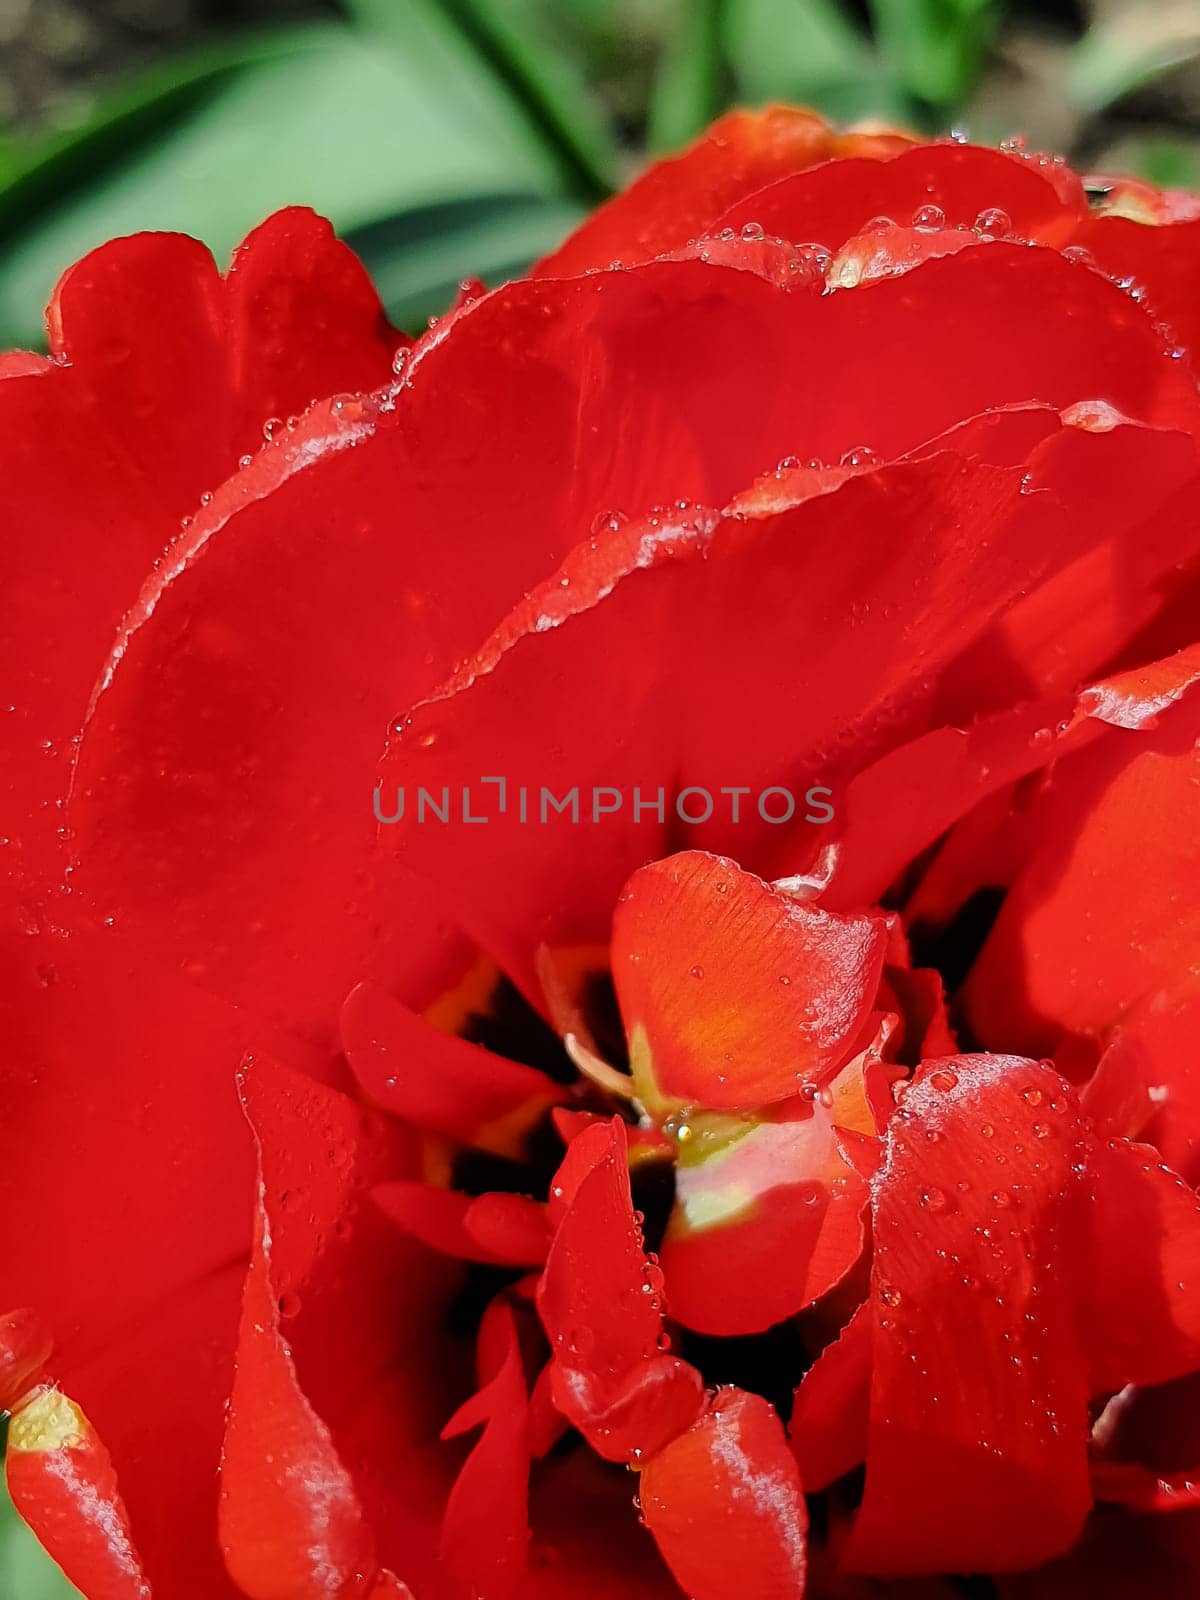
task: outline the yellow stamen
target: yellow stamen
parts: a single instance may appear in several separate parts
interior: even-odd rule
[[[49,1388],[37,1394],[11,1418],[8,1435],[9,1451],[45,1452],[66,1448],[78,1448],[84,1444],[89,1425],[79,1407],[57,1389]]]

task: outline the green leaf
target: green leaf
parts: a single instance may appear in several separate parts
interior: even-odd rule
[[[648,139],[652,151],[674,151],[685,145],[704,129],[720,109],[721,63],[720,37],[724,0],[680,0],[679,13],[675,26],[666,28],[649,108]]]
[[[1122,138],[1100,151],[1094,164],[1097,171],[1126,174],[1144,179],[1164,189],[1200,190],[1200,141],[1177,137],[1133,134]]]
[[[4,135],[0,150],[0,224],[6,228],[38,211],[59,205],[72,188],[101,181],[108,169],[163,133],[243,68],[321,46],[324,30],[299,28],[240,35],[236,40],[213,44],[179,55],[135,75],[75,110],[68,124],[31,133]]]
[[[588,90],[585,57],[570,50],[573,40],[564,8],[544,0],[442,0],[461,20],[467,32],[478,41],[531,111],[532,115],[578,171],[582,193],[594,200],[611,192],[620,179],[619,154],[612,129],[598,98]]]
[[[0,1594],[13,1600],[79,1600],[78,1593],[42,1548],[30,1530],[17,1515],[0,1482]]]
[[[1068,66],[1068,89],[1075,104],[1089,113],[1096,113],[1175,66],[1200,56],[1200,18],[1194,8],[1140,2],[1137,6],[1124,4],[1105,14],[1074,47]]]
[[[1147,140],[1133,155],[1134,164],[1131,170],[1162,188],[1195,190],[1200,189],[1200,145],[1168,139]]]
[[[28,165],[14,190],[0,200],[0,344],[37,341],[39,313],[61,271],[107,237],[146,229],[180,230],[204,238],[221,260],[248,230],[275,208],[292,203],[312,205],[344,232],[409,210],[503,194],[556,199],[570,186],[561,162],[504,87],[460,36],[412,35],[408,52],[374,49],[349,27],[332,24],[295,33],[270,55],[202,80],[203,94],[174,108],[150,138],[129,140],[126,154],[114,153],[112,116]],[[99,181],[64,189],[53,207],[38,203],[38,190],[54,186],[66,160],[82,170],[98,145]]]
[[[420,331],[429,316],[443,311],[453,300],[457,284],[465,276],[476,276],[493,287],[523,273],[534,260],[553,249],[586,213],[584,208],[570,201],[498,195],[479,200],[430,206],[381,220],[349,233],[346,239],[366,263],[394,322],[412,332]]]
[[[905,91],[924,106],[942,114],[961,104],[977,77],[986,51],[999,20],[1001,7],[997,0],[869,0],[878,46]]]
[[[848,121],[867,116],[894,118],[907,114],[905,101],[873,48],[835,0],[740,0],[727,8],[724,21],[724,46],[743,98],[755,102],[782,100],[808,105],[837,120]]]

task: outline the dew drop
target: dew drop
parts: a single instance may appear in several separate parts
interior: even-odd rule
[[[609,532],[615,533],[629,520],[624,512],[617,510],[604,510],[597,514],[592,523],[591,530],[593,536],[599,536],[604,533]]]
[[[859,445],[848,450],[841,456],[839,464],[843,467],[869,467],[877,465],[881,459],[876,451],[866,445]]]
[[[1009,214],[1000,207],[989,207],[981,210],[975,220],[974,227],[976,231],[998,238],[1006,238],[1012,232],[1012,223]]]

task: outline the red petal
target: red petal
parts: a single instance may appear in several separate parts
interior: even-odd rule
[[[891,1125],[886,1160],[875,1185],[872,1279],[873,1354],[866,1487],[846,1561],[853,1570],[895,1574],[949,1571],[1001,1571],[1033,1565],[1066,1548],[1078,1534],[1090,1500],[1085,1454],[1087,1386],[1069,1275],[1076,1256],[1063,1203],[1082,1149],[1082,1126],[1060,1080],[1046,1068],[1011,1058],[956,1057],[924,1065]]]
[[[679,1600],[679,1591],[659,1555],[653,1539],[639,1523],[631,1503],[632,1481],[625,1472],[616,1472],[591,1452],[581,1447],[558,1457],[550,1470],[535,1474],[531,1495],[531,1516],[535,1534],[524,1600],[619,1600]]]
[[[43,1389],[13,1416],[8,1429],[5,1471],[13,1504],[73,1584],[91,1600],[151,1600],[151,1590],[133,1542],[128,1518],[109,1453],[77,1405],[56,1389]]]
[[[1111,495],[1098,510],[1097,541],[1062,572],[1014,606],[965,656],[945,704],[949,720],[966,720],[1037,692],[1071,691],[1115,662],[1141,664],[1194,642],[1191,628],[1175,637],[1179,622],[1171,614],[1187,604],[1187,583],[1180,580],[1192,553],[1191,528],[1197,502],[1195,442],[1163,434],[1153,442],[1109,418],[1106,423],[1110,447],[1104,471],[1112,474]],[[1127,480],[1149,450],[1158,460],[1154,475],[1164,495]]]
[[[1075,205],[1066,206],[1040,169],[1017,155],[969,145],[941,143],[910,148],[887,160],[844,159],[826,162],[807,171],[786,177],[738,201],[717,224],[738,230],[747,222],[758,222],[767,234],[797,241],[818,240],[835,253],[872,218],[886,217],[905,227],[921,208],[937,207],[943,214],[946,227],[971,229],[982,213],[994,213],[980,231],[1056,244],[1068,243],[1087,209],[1080,189]]]
[[[725,858],[690,851],[652,864],[634,874],[620,897],[613,927],[613,976],[630,1043],[634,1077],[683,1102],[708,1107],[757,1106],[796,1095],[804,1082],[827,1078],[845,1059],[870,1013],[882,970],[887,925],[882,917],[837,917],[781,893]]]
[[[1200,673],[1200,647],[1136,671],[1112,676],[1073,693],[1027,702],[978,720],[970,728],[942,727],[898,748],[858,773],[848,786],[844,802],[841,848],[826,900],[831,907],[847,908],[880,899],[906,866],[983,799],[1099,737],[1106,727],[1153,728],[1159,715],[1188,692]],[[895,804],[898,794],[906,797],[903,808]]]
[[[376,1103],[419,1128],[501,1155],[512,1156],[520,1153],[531,1130],[550,1105],[563,1101],[566,1093],[536,1070],[503,1058],[464,1039],[440,1032],[377,985],[360,983],[350,994],[341,1010],[342,1045],[363,1091]]]
[[[414,1248],[407,1246],[369,1204],[366,1191],[382,1172],[405,1170],[406,1150],[350,1102],[329,1089],[262,1061],[245,1076],[244,1097],[259,1148],[261,1198],[255,1251],[248,1276],[222,1469],[221,1542],[232,1578],[252,1600],[275,1600],[284,1592],[339,1600],[361,1589],[364,1574],[377,1574],[376,1530],[389,1562],[420,1585],[430,1566],[433,1523],[450,1458],[424,1444],[448,1408],[433,1335],[445,1291]]]
[[[1167,1163],[1193,1185],[1200,1180],[1200,1059],[1193,1045],[1200,1034],[1200,987],[1184,977],[1180,988],[1158,992],[1127,1015],[1113,1032],[1095,1073],[1083,1090],[1083,1106],[1104,1133],[1130,1138],[1143,1138],[1157,1148]]]
[[[1147,1145],[1095,1141],[1089,1153],[1086,1221],[1089,1255],[1079,1264],[1083,1310],[1081,1323],[1091,1364],[1092,1392],[1120,1390],[1127,1384],[1156,1385],[1200,1369],[1200,1199]]]
[[[246,1046],[245,1021],[156,966],[116,936],[77,933],[68,940],[45,931],[2,943],[6,978],[0,1008],[5,1057],[0,1094],[6,1148],[0,1174],[0,1307],[32,1305],[56,1342],[54,1374],[88,1415],[112,1456],[148,1577],[162,1600],[216,1600],[232,1593],[213,1535],[223,1403],[228,1396],[244,1263],[251,1239],[252,1148],[232,1090],[232,1073]]]
[[[874,1321],[871,1306],[863,1304],[808,1371],[796,1391],[789,1432],[803,1482],[808,1493],[819,1491],[859,1465],[867,1456]]]
[[[0,385],[0,449],[11,516],[22,535],[8,541],[0,649],[10,666],[8,697],[17,709],[3,720],[10,806],[5,832],[12,838],[10,864],[39,877],[62,818],[52,803],[66,792],[71,741],[82,726],[89,692],[122,616],[185,513],[234,470],[240,455],[261,443],[263,421],[275,411],[284,415],[338,389],[378,384],[387,377],[395,341],[360,265],[323,220],[292,209],[264,223],[236,253],[232,272],[223,282],[203,245],[177,235],[145,234],[108,243],[71,268],[57,287],[48,315],[52,361],[6,360]]]
[[[686,841],[727,852],[759,870],[770,839],[773,868],[802,866],[822,829],[804,826],[804,795],[930,722],[938,676],[1014,602],[1109,536],[1106,462],[1128,458],[1128,438],[1065,427],[1031,461],[1024,494],[1019,469],[964,468],[950,455],[852,476],[833,492],[748,508],[723,521],[701,512],[653,518],[603,533],[538,590],[437,695],[414,710],[385,763],[386,785],[456,789],[507,768],[513,791],[509,813],[478,829],[401,825],[386,840],[434,880],[478,937],[535,991],[529,953],[541,944],[583,942],[603,934],[599,914],[637,863]],[[787,782],[796,805],[795,827],[765,823],[755,801],[765,788]],[[539,790],[579,804],[580,822],[538,806]],[[1137,437],[1168,473],[1180,467],[1156,435]],[[606,788],[621,804],[597,818],[592,800]],[[896,558],[883,566],[867,556],[882,537]],[[683,789],[688,816],[711,818],[684,828],[674,805]],[[914,674],[910,640],[920,632],[924,670]],[[539,887],[548,873],[563,887],[550,902]],[[911,280],[925,280],[946,262],[922,267]],[[525,821],[518,806],[518,784],[527,788]],[[601,693],[593,665],[607,663]],[[742,793],[737,822],[730,795]]]
[[[1200,344],[1200,324],[1194,291],[1193,266],[1200,243],[1200,220],[1161,221],[1133,220],[1121,215],[1101,214],[1084,221],[1076,235],[1076,243],[1090,251],[1102,271],[1140,291],[1146,311],[1165,324],[1195,371],[1196,351]]]
[[[503,1193],[487,1193],[474,1198],[465,1218],[467,1232],[484,1248],[516,1265],[537,1266],[544,1264],[550,1241],[547,1207],[543,1203],[524,1195]]]
[[[1200,1507],[1200,1469],[1176,1474],[1159,1474],[1135,1463],[1101,1462],[1093,1466],[1093,1490],[1098,1501],[1120,1504],[1135,1510],[1168,1513],[1194,1511]]]
[[[1163,1385],[1151,1387],[1128,1386],[1110,1399],[1092,1429],[1093,1462],[1136,1463],[1173,1477],[1193,1469],[1200,1461],[1200,1371]]]
[[[534,269],[536,274],[562,276],[608,266],[615,259],[628,266],[676,249],[703,232],[737,199],[782,175],[824,160],[853,141],[837,136],[825,121],[812,112],[777,106],[758,112],[735,111],[713,124],[699,140],[680,156],[653,165],[630,188],[593,214],[563,245]]]
[[[645,1520],[682,1589],[695,1600],[734,1600],[750,1594],[757,1600],[792,1600],[804,1591],[807,1511],[795,1462],[774,1409],[760,1397],[734,1389],[719,1389],[706,1412],[691,1428],[648,1462],[641,1473],[640,1496]]]
[[[872,227],[848,240],[832,261],[827,273],[828,286],[835,290],[846,290],[910,272],[923,263],[953,254],[981,243],[979,236],[970,229],[934,229],[904,228],[884,225]]]
[[[791,300],[754,276],[686,262],[579,282],[521,283],[477,302],[413,356],[398,396],[319,408],[213,495],[131,612],[94,707],[73,789],[81,872],[103,911],[144,927],[201,981],[279,1019],[327,1052],[330,1017],[353,983],[438,959],[421,895],[372,867],[371,776],[390,716],[425,693],[591,525],[597,513],[690,493],[732,494],[794,438],[794,418],[763,381],[764,361],[786,374],[777,335]],[[40,763],[41,723],[29,729],[27,765]],[[450,611],[431,609],[428,596],[454,589]],[[638,449],[630,449],[629,417],[637,416]],[[729,429],[743,398],[745,427]],[[392,814],[390,787],[379,810]],[[455,535],[444,539],[450,506]]]
[[[530,1431],[530,1453],[533,1459],[539,1460],[546,1456],[566,1433],[570,1425],[554,1405],[552,1394],[553,1364],[548,1361],[539,1374],[530,1395],[529,1427]]]
[[[529,1457],[528,1406],[521,1357],[511,1313],[506,1310],[504,1347],[499,1367],[474,1398],[469,1426],[484,1425],[484,1431],[459,1474],[449,1498],[439,1539],[439,1564],[448,1581],[449,1596],[486,1596],[506,1600],[517,1594],[523,1581],[529,1536],[527,1503]]]
[[[20,1401],[38,1380],[53,1348],[53,1341],[46,1326],[34,1311],[24,1308],[0,1316],[0,1411],[14,1411]]]
[[[378,296],[365,269],[351,250],[337,240],[330,223],[306,208],[291,207],[275,214],[253,231],[233,255],[226,281],[229,365],[239,392],[233,440],[247,451],[261,444],[264,421],[303,412],[312,401],[342,392],[372,389],[387,380],[394,351],[412,342],[389,326]]]
[[[435,1187],[419,1181],[394,1181],[379,1185],[373,1192],[374,1198],[386,1216],[411,1236],[434,1250],[451,1257],[467,1260],[489,1260],[489,1256],[466,1231],[465,1219],[472,1197],[455,1190]]]
[[[878,1152],[873,1114],[868,1104],[861,1060],[850,1063],[827,1087],[828,1107],[821,1100],[788,1102],[777,1114],[708,1154],[703,1150],[703,1121],[699,1118],[692,1142],[680,1148],[676,1165],[675,1202],[662,1247],[662,1264],[673,1317],[686,1326],[711,1335],[741,1335],[759,1332],[804,1309],[837,1285],[860,1259],[864,1243],[863,1212],[869,1196],[868,1182]],[[852,1159],[842,1144],[845,1139],[863,1144]]]
[[[632,1209],[622,1123],[615,1120],[607,1127],[590,1130],[576,1139],[566,1160],[573,1168],[571,1198],[559,1200],[564,1207],[538,1292],[538,1308],[553,1350],[555,1403],[601,1455],[614,1460],[645,1458],[691,1424],[703,1400],[700,1374],[679,1359],[662,1354],[661,1272],[643,1254],[641,1231]],[[553,1187],[564,1188],[562,1170]]]
[[[393,1182],[380,1185],[374,1192],[375,1199],[389,1218],[429,1247],[454,1258],[485,1263],[531,1267],[543,1265],[550,1241],[545,1206],[526,1196],[495,1192],[476,1197],[418,1182]]]
[[[1101,1035],[1135,1006],[1189,974],[1200,929],[1197,898],[1184,890],[1200,873],[1200,752],[1193,745],[1200,726],[1200,698],[1193,694],[1162,718],[1162,729],[1144,735],[1116,735],[1068,769],[1024,824],[1034,835],[1017,882],[1010,891],[967,986],[967,1003],[976,1034],[987,1042],[1002,1037],[1034,1051],[1054,1047],[1064,1034]],[[1119,917],[1097,915],[1098,908],[1120,906]]]
[[[765,1180],[755,1169],[765,1160],[783,1164],[794,1155],[798,1172],[808,1172],[811,1155],[798,1138],[770,1140],[775,1148],[764,1154],[769,1132],[795,1130],[800,1124],[765,1124],[742,1142],[748,1148],[731,1153],[744,1157],[750,1167],[744,1191],[737,1183],[738,1173],[724,1168],[711,1176],[702,1168],[679,1170],[676,1211],[662,1246],[663,1268],[674,1317],[688,1328],[711,1335],[734,1336],[757,1333],[802,1311],[844,1278],[861,1256],[863,1245],[862,1213],[868,1193],[866,1181],[840,1156],[831,1138],[826,1162],[808,1182],[791,1178],[759,1194],[751,1185]],[[731,1185],[728,1194],[722,1193],[722,1182]],[[691,1225],[689,1213],[702,1219]]]

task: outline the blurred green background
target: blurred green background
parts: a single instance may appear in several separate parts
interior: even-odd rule
[[[858,0],[155,0],[0,0],[0,348],[42,344],[42,309],[61,270],[103,239],[141,229],[179,229],[202,237],[222,262],[246,231],[277,206],[305,202],[329,216],[367,262],[395,321],[412,329],[447,305],[461,276],[503,281],[550,247],[587,211],[636,172],[648,153],[678,148],[728,105],[783,99],[810,104],[838,119],[880,118],[935,132],[957,127],[986,143],[1017,133],[1090,169],[1138,173],[1172,185],[1200,187],[1200,0]],[[0,1498],[0,1595],[5,1600],[61,1600],[72,1593]]]
[[[623,183],[650,151],[676,148],[727,105],[779,97],[809,103],[843,120],[875,116],[932,130],[960,126],[982,141],[1017,132],[1088,165],[1144,173],[1175,184],[1200,183],[1200,0],[1088,0],[1024,5],[997,0],[393,0],[0,0],[0,345],[39,343],[41,310],[60,271],[102,239],[142,228],[181,229],[204,237],[222,261],[246,230],[276,206],[300,200],[326,213],[365,258],[395,319],[411,328],[444,306],[462,275],[504,278],[554,243],[586,209]]]

